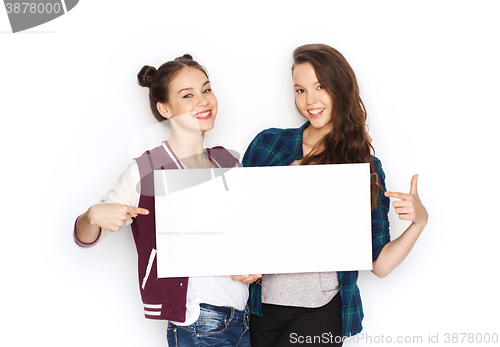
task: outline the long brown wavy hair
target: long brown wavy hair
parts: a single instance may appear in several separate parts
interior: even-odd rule
[[[366,130],[366,123],[367,115],[365,107],[360,97],[358,84],[354,72],[343,55],[335,49],[327,45],[321,44],[308,44],[296,48],[293,53],[293,60],[292,73],[295,66],[304,63],[311,63],[319,82],[332,99],[333,107],[331,120],[332,130],[317,142],[309,154],[302,159],[301,165],[322,164],[369,163],[371,175],[371,203],[372,209],[376,207],[378,194],[382,187],[379,182],[371,160],[371,151],[375,149],[371,144],[369,136]]]

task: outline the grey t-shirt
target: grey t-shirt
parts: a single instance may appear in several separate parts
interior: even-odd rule
[[[262,279],[262,301],[263,303],[287,306],[314,308],[326,305],[339,291],[337,272],[321,272],[319,273],[300,273],[274,274],[264,275]],[[297,160],[289,165],[300,165]]]
[[[297,273],[264,275],[262,278],[262,303],[281,305],[284,306],[290,306],[314,308],[324,306],[339,292],[338,281],[336,272],[323,272],[319,273]]]

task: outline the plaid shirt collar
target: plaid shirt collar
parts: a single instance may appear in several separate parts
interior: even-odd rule
[[[282,129],[274,128],[268,129],[260,133],[252,142],[249,146],[243,158],[243,166],[249,167],[260,166],[283,166],[291,164],[295,160],[300,160],[303,156],[303,152],[302,143],[304,130],[309,126],[310,122],[308,121],[299,128]]]
[[[300,128],[295,129],[292,133],[291,140],[289,143],[288,149],[290,153],[294,155],[294,160],[302,159],[303,155],[303,148],[302,144],[303,140],[303,133],[305,129],[309,126],[310,122],[308,120],[307,122],[303,124]]]

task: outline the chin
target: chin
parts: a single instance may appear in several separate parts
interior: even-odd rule
[[[211,124],[201,124],[200,127],[203,132],[209,131],[213,129],[214,127],[214,122],[209,123]]]
[[[328,125],[329,124],[329,120],[321,119],[322,118],[317,119],[313,119],[309,118],[308,119],[313,127],[317,129],[321,129]]]

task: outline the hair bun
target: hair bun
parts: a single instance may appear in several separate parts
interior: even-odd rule
[[[194,60],[192,56],[189,54],[184,54],[183,56],[175,58],[174,61],[181,61],[179,62],[186,61],[192,61]]]
[[[143,87],[147,87],[150,88],[152,84],[153,77],[157,70],[154,67],[145,65],[140,71],[137,76],[138,80],[138,84]]]

